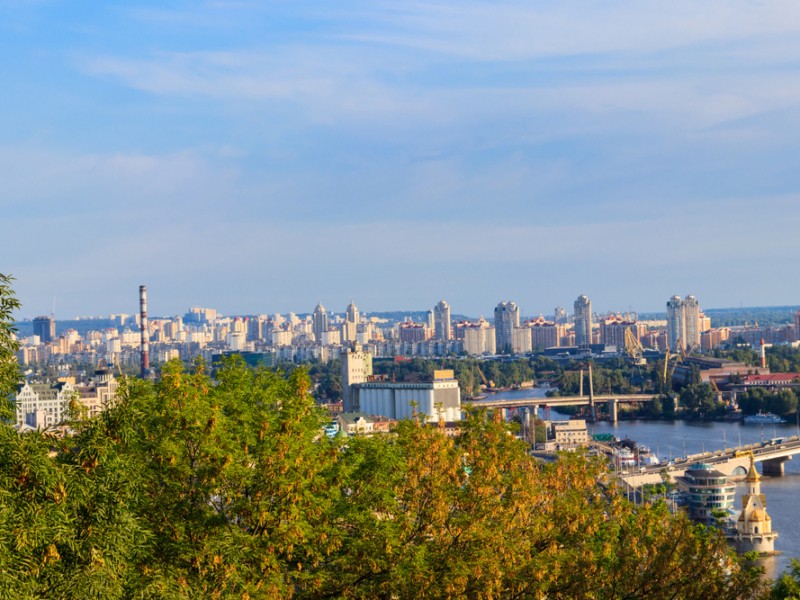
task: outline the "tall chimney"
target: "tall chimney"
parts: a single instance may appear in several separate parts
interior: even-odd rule
[[[765,342],[764,338],[761,338],[760,343],[761,366],[762,368],[766,368],[767,366],[765,351]]]
[[[141,339],[141,376],[143,379],[147,377],[149,372],[149,334],[147,317],[146,294],[146,286],[141,284],[139,289],[140,297],[140,317]]]

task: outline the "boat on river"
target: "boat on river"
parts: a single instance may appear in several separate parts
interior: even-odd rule
[[[757,414],[745,416],[743,420],[744,424],[779,424],[786,423],[786,420],[773,413],[764,413],[760,411]]]

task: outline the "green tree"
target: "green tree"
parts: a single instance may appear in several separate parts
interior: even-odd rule
[[[302,368],[288,374],[246,366],[239,357],[223,361],[213,380],[201,362],[188,371],[178,361],[165,365],[159,382],[124,380],[116,402],[95,419],[75,422],[76,434],[58,441],[36,432],[20,436],[8,425],[0,425],[0,598],[373,598],[377,597],[552,598],[751,598],[758,590],[757,574],[740,564],[717,529],[696,526],[683,516],[672,516],[663,503],[634,507],[617,490],[601,461],[579,454],[564,455],[552,464],[538,464],[497,415],[471,410],[454,438],[416,418],[401,422],[393,435],[330,439],[321,432],[325,418],[310,395],[311,381]],[[0,359],[9,360],[9,349],[0,349]]]
[[[773,585],[769,598],[772,600],[796,600],[800,599],[800,561],[797,559],[792,559],[788,573],[784,573]]]
[[[646,409],[650,417],[659,417],[663,416],[664,412],[664,407],[661,398],[655,396],[648,405]]]
[[[0,405],[0,418],[8,418],[13,414],[11,405],[5,400],[19,380],[19,369],[15,354],[19,348],[15,335],[13,313],[20,308],[20,303],[17,299],[11,286],[14,278],[0,273],[0,397],[4,398]]]
[[[779,390],[768,396],[765,403],[767,411],[780,415],[785,415],[796,412],[798,407],[798,400],[794,391],[788,388]]]
[[[712,387],[708,384],[690,384],[682,389],[679,397],[681,406],[686,409],[700,416],[709,416],[716,413],[721,409],[716,400],[716,396]]]
[[[750,415],[755,414],[766,409],[766,390],[759,388],[753,388],[737,396],[737,402],[744,415]]]

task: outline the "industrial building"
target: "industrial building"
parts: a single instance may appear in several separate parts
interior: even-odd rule
[[[363,350],[357,343],[352,350],[348,348],[343,351],[340,356],[341,360],[342,391],[343,409],[346,412],[355,412],[355,398],[353,388],[354,385],[366,382],[373,374],[373,370],[372,353]]]
[[[436,422],[442,420],[446,422],[460,421],[461,417],[461,405],[460,388],[452,370],[436,370],[431,382],[415,382],[369,381],[350,385],[349,397],[352,405],[344,409],[370,414],[385,416],[397,420],[411,418],[417,415],[425,415],[427,421]]]

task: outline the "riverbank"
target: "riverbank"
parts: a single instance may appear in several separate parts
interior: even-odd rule
[[[778,424],[764,428],[735,422],[684,420],[634,419],[612,423],[605,421],[587,424],[590,434],[610,434],[623,439],[627,438],[648,446],[662,461],[667,462],[686,456],[714,452],[735,446],[761,443],[775,437],[789,437],[797,434],[796,424]],[[773,521],[773,526],[780,536],[776,543],[776,550],[782,551],[783,555],[761,559],[769,575],[776,576],[788,567],[791,558],[800,558],[800,521],[796,517],[796,499],[800,492],[800,460],[796,459],[785,462],[785,475],[781,477],[762,476],[762,491],[767,497],[767,509]],[[566,419],[570,416],[551,410],[551,419]],[[737,496],[745,491],[743,482],[737,484]]]

